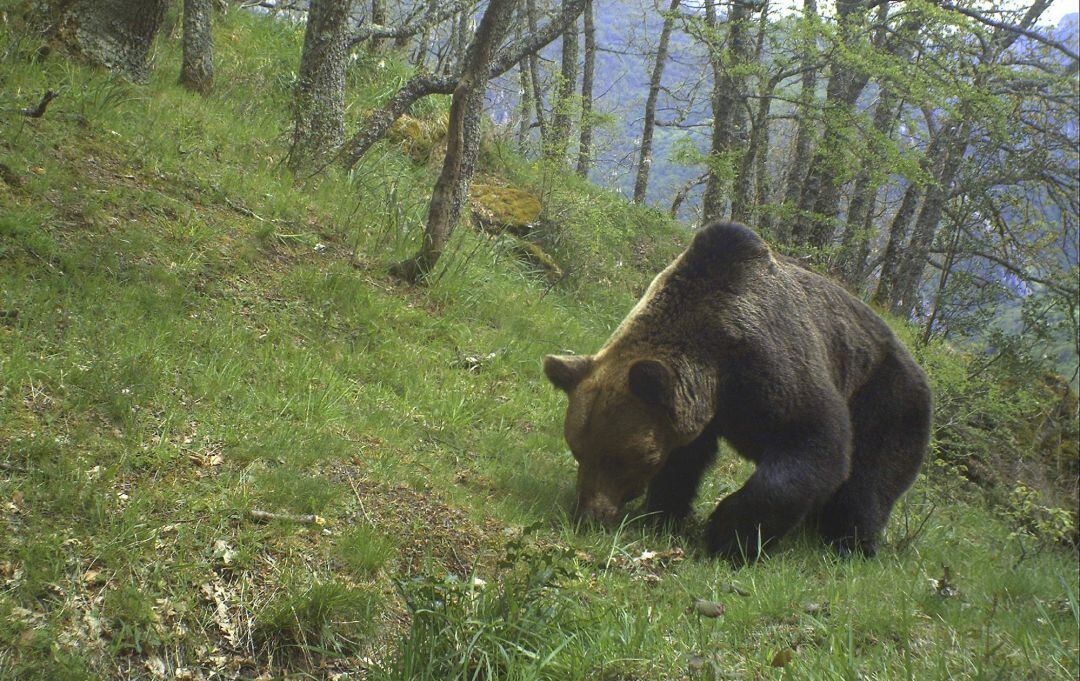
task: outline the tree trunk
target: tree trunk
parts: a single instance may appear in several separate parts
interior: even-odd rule
[[[55,0],[48,6],[59,15],[61,29],[73,36],[75,45],[86,57],[136,83],[143,83],[149,78],[149,55],[154,39],[162,24],[170,0]]]
[[[934,332],[934,328],[940,318],[942,304],[951,273],[955,264],[957,251],[961,233],[960,229],[955,229],[951,235],[943,260],[934,299],[925,323],[921,341],[924,345],[928,343]]]
[[[796,209],[809,168],[813,140],[817,129],[812,112],[815,107],[817,84],[817,49],[813,38],[806,40],[802,50],[801,61],[802,75],[797,110],[797,123],[792,155],[785,181],[782,202],[788,210]],[[818,22],[817,0],[804,0],[802,21],[811,37],[818,33],[810,28]],[[781,222],[785,227],[783,233],[777,235],[782,242],[787,243],[792,236],[788,227],[793,221],[786,216]]]
[[[309,165],[323,163],[330,153],[339,147],[344,137],[344,90],[349,38],[348,16],[351,0],[311,0],[294,101],[294,133],[288,161],[289,167],[295,171]]]
[[[861,283],[870,236],[864,228],[868,216],[873,210],[880,183],[874,179],[880,171],[880,164],[885,151],[877,141],[871,141],[867,148],[866,155],[855,181],[852,198],[848,206],[845,227],[841,243],[841,248],[833,268],[834,273],[838,274],[850,285],[857,286]],[[891,136],[902,101],[890,87],[883,87],[875,112],[872,125],[879,138],[886,139]]]
[[[486,86],[491,74],[495,53],[512,17],[516,0],[490,0],[465,57],[463,70],[452,99],[447,135],[447,149],[442,170],[433,190],[422,246],[412,258],[397,264],[392,269],[393,274],[413,283],[429,274],[442,253],[458,220],[470,181],[479,147],[480,123]]]
[[[750,221],[753,202],[755,165],[760,165],[756,162],[764,156],[768,143],[768,114],[772,93],[762,91],[760,95],[753,120],[749,142],[742,156],[738,167],[733,194],[731,212],[732,220],[746,223]],[[760,166],[760,173],[764,175],[764,162]]]
[[[533,90],[533,99],[535,107],[536,120],[540,135],[540,146],[543,150],[549,142],[550,136],[544,111],[544,103],[542,85],[540,77],[539,52],[533,52],[528,55],[528,61]],[[538,14],[536,6],[536,0],[525,0],[527,26],[529,34],[535,34],[538,29]]]
[[[745,88],[746,77],[741,68],[749,60],[749,42],[747,34],[747,21],[751,8],[740,0],[732,2],[728,23],[728,54],[718,46],[709,46],[711,64],[714,77],[712,99],[713,123],[709,170],[703,201],[703,217],[705,221],[721,218],[725,211],[725,187],[737,174],[737,168],[731,167],[734,161],[733,155],[745,142],[746,129]],[[706,23],[715,31],[718,27],[716,0],[706,0]]]
[[[519,88],[521,93],[519,105],[520,117],[517,135],[517,145],[518,153],[524,156],[527,151],[529,137],[532,126],[533,115],[532,86],[526,61],[522,61],[519,66]]]
[[[961,124],[955,127],[947,126],[950,136],[947,142],[939,173],[935,177],[936,181],[927,188],[925,198],[913,231],[910,245],[904,252],[899,268],[896,285],[890,298],[890,309],[896,314],[907,317],[913,314],[917,307],[919,287],[929,253],[935,239],[942,214],[968,146],[969,125]]]
[[[592,112],[596,49],[595,29],[592,0],[586,0],[583,12],[584,24],[584,58],[581,93],[580,135],[576,171],[579,176],[587,178],[592,162],[591,154],[593,125]]]
[[[886,247],[883,254],[878,282],[872,301],[879,306],[888,303],[895,285],[902,252],[911,223],[916,213],[922,194],[921,186],[913,181],[906,189],[899,208],[891,223]]]
[[[751,210],[754,205],[754,187],[753,178],[758,159],[764,156],[768,143],[768,115],[775,85],[774,80],[761,78],[759,87],[757,107],[750,122],[750,137],[739,164],[736,176],[732,201],[732,220],[747,223],[752,218]],[[761,9],[754,59],[759,64],[764,56],[764,43],[768,28],[768,7],[766,2]],[[768,233],[763,224],[757,224],[758,229],[764,233]],[[760,172],[764,173],[764,161],[762,161]]]
[[[551,142],[547,150],[547,157],[561,164],[565,162],[572,125],[572,102],[577,84],[578,50],[578,33],[576,21],[567,28],[562,38],[560,78],[557,90],[557,99],[553,117]]]
[[[454,47],[452,53],[453,57],[449,64],[448,72],[460,72],[463,67],[466,51],[469,44],[469,31],[470,11],[463,10],[457,14],[456,28],[454,35],[455,38],[453,42]]]
[[[184,0],[183,13],[183,60],[180,81],[183,85],[197,92],[206,93],[212,89],[213,81],[212,36],[212,13],[211,0]]]
[[[655,124],[656,107],[668,54],[669,42],[680,0],[671,0],[663,22],[646,100],[643,119],[643,128],[639,151],[639,156],[635,180],[633,199],[635,203],[644,203],[652,160],[652,142]]]
[[[371,23],[383,26],[387,25],[388,15],[385,0],[371,0],[370,13],[370,19]],[[373,52],[381,52],[385,50],[386,43],[386,39],[379,37],[372,37],[369,43],[369,49]]]
[[[868,82],[868,73],[835,62],[831,65],[829,82],[826,91],[824,132],[812,160],[800,194],[799,211],[795,221],[794,242],[799,245],[808,244],[817,248],[826,248],[834,235],[841,197],[841,187],[850,164],[850,143],[848,139],[856,113],[855,103]],[[838,20],[841,43],[849,44],[863,40],[862,21],[865,10],[860,0],[839,0],[837,4]]]

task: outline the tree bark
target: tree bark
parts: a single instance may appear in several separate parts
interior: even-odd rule
[[[459,72],[462,70],[467,49],[469,44],[469,28],[470,12],[464,9],[457,14],[453,41],[452,60],[449,64],[448,72]]]
[[[817,131],[817,127],[812,114],[816,98],[817,84],[817,48],[812,38],[804,43],[801,58],[802,75],[797,108],[797,123],[792,155],[785,181],[782,202],[790,211],[798,206],[800,194],[808,172],[813,141]],[[810,35],[817,36],[816,31],[810,30],[810,25],[815,25],[818,20],[817,0],[804,0],[802,21]],[[784,232],[777,235],[782,242],[787,243],[791,237],[791,231],[787,226],[793,221],[785,218],[782,222],[785,226]]]
[[[891,312],[908,318],[915,311],[918,301],[918,292],[929,253],[934,241],[944,208],[952,189],[969,144],[970,125],[965,122],[953,127],[947,127],[948,140],[945,145],[944,156],[941,161],[939,173],[935,173],[935,182],[928,187],[912,234],[910,246],[904,251],[898,270],[897,281],[891,293],[889,301]]]
[[[965,105],[953,118],[942,125],[939,132],[940,152],[930,155],[937,163],[934,183],[927,187],[926,194],[913,231],[910,245],[904,252],[898,268],[895,284],[889,294],[890,309],[896,314],[909,317],[916,311],[919,300],[919,289],[930,251],[936,236],[945,206],[951,196],[954,184],[970,144],[976,114]],[[990,68],[1008,50],[1021,34],[1033,26],[1050,4],[1050,0],[1035,0],[1025,13],[1018,26],[998,25],[989,42],[985,42],[979,64],[987,68],[974,77],[974,87],[982,87],[991,76]]]
[[[544,102],[542,84],[540,77],[539,52],[535,51],[528,54],[528,62],[533,90],[533,100],[535,108],[536,120],[540,135],[540,148],[544,150],[549,141],[550,135],[544,110]],[[529,35],[535,35],[538,30],[538,14],[536,6],[536,0],[525,0],[526,18]]]
[[[879,306],[888,304],[893,289],[896,284],[897,276],[903,249],[911,223],[915,216],[922,194],[922,187],[913,181],[906,189],[899,208],[891,223],[886,247],[883,254],[878,282],[872,301]]]
[[[572,126],[572,104],[577,85],[578,55],[579,51],[577,23],[575,22],[568,26],[562,37],[560,75],[552,124],[552,138],[545,152],[548,158],[561,164],[565,162]]]
[[[755,190],[754,179],[755,167],[760,167],[758,175],[759,185],[758,190],[763,193],[761,189],[765,164],[763,159],[768,145],[768,116],[776,80],[760,78],[757,106],[750,120],[750,130],[749,139],[740,161],[736,174],[732,202],[732,220],[746,223],[750,222]],[[764,43],[768,28],[768,7],[767,2],[761,7],[754,59],[759,65],[764,56]],[[771,225],[757,224],[758,229],[766,234],[771,232]]]
[[[58,25],[73,36],[75,47],[90,60],[107,68],[136,83],[145,83],[149,76],[149,58],[151,47],[164,19],[170,0],[55,0],[48,6],[59,18]]]
[[[880,163],[885,151],[876,140],[872,140],[868,146],[865,158],[856,178],[851,200],[848,206],[846,220],[839,253],[832,270],[853,286],[859,285],[865,272],[865,264],[870,236],[864,228],[868,217],[873,211],[880,183],[874,179],[880,171]],[[875,110],[872,126],[875,133],[883,140],[891,136],[902,102],[893,89],[884,85]]]
[[[442,170],[433,190],[422,246],[413,257],[394,266],[391,273],[414,283],[429,274],[442,253],[458,220],[474,168],[479,146],[480,122],[487,83],[490,77],[497,48],[511,20],[516,0],[491,0],[488,5],[466,54],[462,74],[454,91],[447,134],[447,149]]]
[[[192,90],[203,93],[209,92],[213,85],[212,11],[211,0],[184,0],[183,13],[183,56],[180,83]]]
[[[794,242],[799,245],[806,244],[822,249],[829,244],[835,231],[835,222],[841,199],[841,187],[849,165],[850,144],[848,138],[855,112],[855,103],[868,83],[868,73],[834,61],[830,69],[830,76],[826,91],[824,130],[822,140],[813,156],[800,194],[799,211],[795,221]],[[863,39],[862,21],[866,10],[861,0],[838,0],[837,7],[840,41],[849,46]]]
[[[520,97],[520,117],[517,138],[518,151],[522,156],[526,154],[532,124],[534,108],[532,98],[533,94],[531,80],[527,60],[522,60],[518,65]],[[523,32],[521,19],[519,15],[518,37],[519,41]]]
[[[584,28],[584,54],[581,97],[580,131],[576,171],[579,176],[587,179],[592,163],[592,139],[593,127],[592,114],[596,51],[595,29],[592,0],[586,0],[583,12]]]
[[[644,203],[652,160],[652,144],[655,122],[657,102],[668,55],[669,43],[680,0],[671,0],[663,22],[646,100],[643,119],[643,128],[639,151],[639,156],[635,180],[633,199],[635,203]]]
[[[370,20],[372,24],[383,26],[387,24],[388,16],[385,0],[371,0],[370,13]],[[376,53],[384,51],[386,46],[386,39],[382,37],[373,36],[370,41],[369,46],[371,51]]]
[[[723,51],[719,46],[709,45],[710,59],[714,77],[712,98],[713,120],[709,172],[703,199],[703,220],[708,221],[721,218],[726,211],[725,189],[737,173],[737,168],[726,169],[720,166],[734,163],[732,154],[745,144],[746,129],[745,90],[746,77],[740,69],[749,59],[749,42],[747,34],[747,22],[751,8],[741,0],[733,0],[728,20],[728,49]],[[714,32],[718,27],[716,0],[706,0],[706,23]]]
[[[322,164],[331,153],[339,147],[344,137],[345,79],[349,40],[348,17],[351,0],[312,0],[309,10],[294,100],[294,127],[292,144],[287,165],[295,172],[306,166]]]

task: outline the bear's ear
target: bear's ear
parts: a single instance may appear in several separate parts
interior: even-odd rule
[[[631,392],[645,403],[662,407],[674,416],[675,408],[675,377],[673,371],[665,364],[655,359],[646,359],[635,362],[629,369],[628,381]]]
[[[565,392],[569,392],[581,382],[591,369],[593,359],[589,356],[565,355],[549,355],[544,358],[543,365],[544,371],[551,384]]]

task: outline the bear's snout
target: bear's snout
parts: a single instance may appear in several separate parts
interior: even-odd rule
[[[606,526],[612,526],[618,518],[620,506],[603,495],[593,495],[589,497],[579,496],[575,510],[575,516],[578,521],[597,522]]]

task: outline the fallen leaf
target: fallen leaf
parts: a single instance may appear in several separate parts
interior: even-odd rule
[[[83,584],[88,587],[99,586],[105,582],[105,578],[102,576],[101,571],[92,569],[85,572],[82,577]]]
[[[155,678],[165,678],[166,669],[164,661],[159,656],[154,656],[147,659],[144,664],[148,672]]]
[[[215,541],[213,548],[213,556],[222,567],[230,567],[234,564],[235,552],[226,541],[220,539]]]

